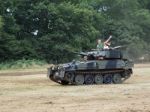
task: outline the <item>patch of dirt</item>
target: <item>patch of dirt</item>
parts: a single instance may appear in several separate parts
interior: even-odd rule
[[[150,112],[150,96],[149,98],[150,92],[150,69],[146,67],[139,67],[134,69],[134,73],[130,79],[123,84],[101,85],[79,86],[63,86],[50,81],[47,79],[46,74],[29,75],[15,76],[0,76],[0,112]]]

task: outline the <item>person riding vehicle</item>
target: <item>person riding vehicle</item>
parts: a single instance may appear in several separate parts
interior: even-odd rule
[[[101,38],[100,40],[99,38],[97,42],[99,42],[97,44],[97,48],[98,50],[109,49],[110,44],[111,45],[110,41],[112,37],[111,35],[106,41],[102,42]]]

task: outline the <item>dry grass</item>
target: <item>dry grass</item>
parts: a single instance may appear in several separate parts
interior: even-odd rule
[[[0,76],[0,112],[71,112],[126,112],[150,112],[150,70],[149,68],[145,68],[140,67],[134,69],[134,74],[128,81],[123,84],[117,85],[103,85],[81,86],[62,86],[58,84],[52,82],[47,79],[46,74],[29,75],[21,76]]]

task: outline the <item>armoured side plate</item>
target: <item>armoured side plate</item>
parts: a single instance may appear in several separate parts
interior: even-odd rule
[[[87,61],[85,62],[81,62],[81,63],[77,65],[77,70],[81,70],[90,69],[96,69],[97,67],[97,63],[94,61]]]
[[[123,60],[100,60],[102,61],[97,61],[98,67],[100,69],[112,69],[121,68],[125,67],[125,64]]]

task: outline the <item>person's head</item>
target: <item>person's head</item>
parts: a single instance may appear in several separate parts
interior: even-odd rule
[[[84,56],[83,59],[85,61],[87,61],[88,57],[86,56]]]
[[[101,39],[98,39],[97,42],[99,44],[102,42]]]

